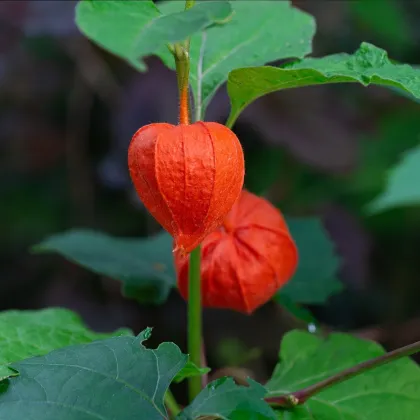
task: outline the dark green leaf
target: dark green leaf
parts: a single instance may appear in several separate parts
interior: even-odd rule
[[[184,40],[194,33],[204,29],[211,25],[225,20],[232,13],[228,1],[218,1],[199,4],[195,7],[188,10],[164,16],[159,11],[151,0],[133,1],[123,0],[113,1],[83,0],[78,3],[76,11],[76,22],[80,30],[88,37],[104,48],[125,59],[139,69],[144,70],[145,66],[141,58],[152,53],[168,44]]]
[[[234,121],[243,109],[257,98],[269,93],[285,89],[332,83],[358,82],[365,86],[372,84],[399,88],[411,94],[415,97],[420,98],[420,70],[414,69],[409,65],[394,64],[388,59],[386,51],[368,43],[362,43],[358,51],[354,55],[342,54],[337,54],[321,58],[307,58],[299,62],[284,68],[279,68],[267,66],[238,69],[231,72],[228,79],[228,90],[232,107],[229,121]]]
[[[412,37],[408,20],[406,15],[404,3],[397,0],[385,0],[381,1],[352,1],[348,3],[349,11],[352,16],[361,24],[360,26],[365,28],[374,34],[375,38],[381,41],[385,45],[389,45],[403,53],[412,43]]]
[[[67,310],[58,308],[51,308],[37,311],[5,311],[0,314],[0,381],[7,377],[16,375],[16,372],[8,367],[10,363],[25,359],[29,357],[43,355],[53,350],[74,344],[86,343],[112,336],[121,335],[131,335],[130,330],[119,330],[113,333],[107,334],[96,333],[86,328],[79,316]]]
[[[259,419],[257,420],[276,419],[275,413],[263,399],[266,393],[265,387],[250,379],[248,387],[236,385],[232,378],[223,378],[212,382],[197,396],[191,405],[184,409],[177,418],[181,420],[192,420],[207,416],[214,416],[219,419],[224,420]]]
[[[128,297],[135,298],[141,302],[147,302],[160,303],[165,301],[171,288],[176,284],[176,278],[172,256],[172,239],[165,231],[153,237],[144,239],[116,238],[101,233],[88,230],[72,230],[67,232],[52,236],[33,248],[35,252],[55,252],[76,263],[94,272],[120,280],[123,284],[123,290]]]
[[[355,420],[370,419],[391,420],[400,419],[415,420],[420,412],[420,369],[411,359],[405,358],[369,371],[319,393],[301,407],[288,411],[279,411],[279,418],[286,420]],[[326,340],[308,333],[293,331],[284,336],[281,346],[280,360],[267,387],[271,395],[280,395],[302,389],[363,361],[382,355],[384,351],[378,344],[362,340],[346,334],[332,334]]]
[[[308,327],[316,331],[318,322],[309,310],[304,307],[293,301],[286,295],[281,293],[277,293],[274,298],[277,303],[278,303],[292,315],[308,324]]]
[[[280,1],[262,0],[256,1],[238,0],[231,3],[234,12],[231,20],[224,26],[209,28],[204,34],[195,34],[191,40],[191,69],[190,78],[195,99],[195,106],[206,107],[208,103],[218,88],[225,82],[230,71],[238,67],[262,65],[269,62],[281,59],[294,57],[301,58],[311,51],[311,43],[315,30],[315,23],[313,18],[300,10],[292,8],[289,1]],[[158,5],[162,12],[166,14],[178,10],[183,7],[183,2],[170,1]],[[174,68],[173,57],[163,48],[158,54],[170,68]]]
[[[420,205],[420,190],[419,186],[420,180],[420,146],[408,152],[407,152],[402,161],[390,170],[388,184],[384,192],[377,197],[373,202],[368,205],[368,209],[370,213],[378,213],[390,209],[401,206]]]
[[[94,419],[161,420],[167,417],[163,401],[165,392],[173,378],[185,364],[188,357],[182,353],[174,343],[163,343],[156,350],[146,349],[141,343],[150,336],[150,328],[137,337],[120,337],[99,341],[84,345],[72,346],[54,351],[45,356],[25,360],[11,366],[19,372],[19,376],[9,379],[8,386],[3,386],[3,391],[0,395],[0,419],[15,420],[29,419],[34,420],[89,420]]]
[[[246,189],[257,195],[262,195],[267,192],[267,191],[278,178],[282,171],[282,167],[284,155],[283,150],[273,148],[259,146],[252,150],[247,154],[245,156],[246,164],[245,183]]]
[[[362,138],[360,142],[360,156],[358,165],[354,172],[344,181],[342,179],[336,180],[336,184],[335,188],[340,191],[342,196],[350,195],[354,196],[353,201],[358,199],[359,207],[363,206],[385,189],[386,183],[386,174],[389,167],[395,165],[401,157],[403,152],[414,147],[419,144],[420,124],[420,120],[418,116],[418,112],[408,112],[401,113],[386,115],[377,123],[378,127],[377,133],[372,136]]]
[[[287,218],[287,223],[293,238],[297,246],[299,255],[299,264],[296,273],[292,279],[279,293],[285,296],[293,302],[312,304],[320,304],[325,302],[329,296],[341,290],[341,285],[337,279],[336,275],[339,265],[339,261],[334,252],[334,248],[331,241],[328,237],[319,219],[315,218]]]
[[[193,362],[189,361],[187,363],[182,369],[175,377],[173,381],[177,383],[179,383],[186,379],[190,377],[197,376],[201,376],[207,374],[211,369],[206,367],[200,368],[196,366]]]

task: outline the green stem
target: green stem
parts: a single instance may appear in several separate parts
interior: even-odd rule
[[[170,414],[170,417],[176,417],[181,411],[181,410],[175,398],[170,390],[168,389],[165,394],[164,402]]]
[[[378,357],[358,364],[350,368],[344,370],[324,380],[295,392],[275,397],[269,397],[264,399],[271,405],[289,408],[303,404],[310,398],[322,391],[360,374],[403,357],[409,356],[420,351],[420,341],[414,343],[387,353]]]
[[[201,365],[201,351],[202,329],[201,288],[200,269],[201,247],[199,246],[191,252],[189,264],[189,280],[188,303],[188,350],[190,361],[200,368]],[[201,390],[201,376],[194,376],[189,378],[189,397],[191,402],[196,397]]]
[[[242,112],[242,108],[240,111],[233,114],[231,113],[229,116],[227,121],[225,125],[229,128],[232,129],[232,128],[236,121],[240,113],[241,110]]]

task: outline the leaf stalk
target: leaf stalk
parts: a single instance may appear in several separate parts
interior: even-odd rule
[[[291,393],[275,396],[265,398],[265,401],[272,405],[277,407],[292,408],[298,405],[304,404],[308,399],[325,390],[331,387],[365,372],[401,358],[409,356],[420,351],[420,340],[414,343],[392,351],[373,359],[355,365],[319,382],[297,391]]]

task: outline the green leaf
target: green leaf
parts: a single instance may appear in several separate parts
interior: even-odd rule
[[[258,145],[245,155],[246,166],[245,181],[246,189],[257,195],[264,195],[267,191],[278,178],[282,171],[282,166],[284,159],[284,151],[280,149]]]
[[[389,176],[388,184],[384,192],[379,195],[373,202],[368,205],[368,211],[371,213],[377,213],[397,207],[415,205],[420,205],[420,190],[419,186],[420,180],[420,145],[418,147],[406,153],[402,161],[391,170]]]
[[[193,362],[189,361],[187,363],[182,369],[175,377],[173,381],[177,383],[179,383],[186,379],[190,377],[199,376],[201,376],[207,374],[211,369],[207,367],[200,368],[196,366]]]
[[[420,369],[410,358],[404,358],[369,371],[325,390],[310,399],[302,406],[292,410],[279,410],[279,418],[286,420],[337,420],[358,420],[369,419],[391,420],[400,419],[415,420],[420,412]],[[332,334],[326,340],[308,333],[293,331],[284,336],[281,346],[280,361],[267,385],[270,395],[280,395],[296,391],[320,381],[356,364],[384,354],[384,350],[378,344],[362,340],[346,334]]]
[[[192,420],[207,416],[214,416],[222,420],[259,419],[257,420],[276,419],[275,413],[263,399],[266,393],[266,389],[258,383],[248,378],[249,385],[248,387],[236,385],[232,378],[225,377],[211,382],[195,399],[192,404],[183,410],[177,417],[177,419],[184,420]]]
[[[54,351],[45,356],[24,360],[11,366],[19,372],[19,376],[10,379],[0,390],[0,419],[15,420],[29,419],[34,420],[72,420],[113,419],[136,420],[140,418],[150,420],[161,420],[168,417],[163,402],[165,392],[176,373],[185,365],[187,358],[174,343],[163,343],[155,350],[145,348],[141,343],[150,336],[150,329],[146,329],[139,337],[117,337],[82,345],[68,347]]]
[[[125,59],[138,69],[145,70],[145,64],[134,54],[134,48],[136,43],[140,38],[142,30],[152,22],[160,18],[161,14],[154,4],[152,0],[136,1],[113,1],[81,0],[76,7],[76,23],[81,32],[87,37],[112,53]]]
[[[229,119],[231,124],[245,107],[258,98],[266,94],[276,91],[293,88],[331,83],[337,83],[358,82],[365,86],[372,84],[402,89],[420,99],[420,70],[414,69],[410,66],[405,64],[394,64],[388,59],[386,51],[368,43],[362,43],[359,49],[353,55],[345,54],[337,54],[320,58],[307,58],[297,63],[282,68],[278,68],[269,66],[238,69],[231,72],[228,79],[228,91],[231,102],[231,112]]]
[[[349,11],[352,16],[361,24],[360,26],[365,27],[374,34],[375,38],[381,41],[384,45],[388,45],[399,50],[400,52],[404,52],[412,43],[412,36],[404,5],[398,0],[385,0],[381,1],[353,1],[348,3]]]
[[[354,195],[353,200],[358,200],[359,208],[364,206],[382,191],[386,185],[386,173],[390,166],[396,164],[407,149],[411,149],[419,144],[420,122],[417,111],[411,112],[404,111],[403,113],[392,114],[386,115],[377,122],[378,128],[377,132],[372,136],[362,138],[360,142],[360,156],[358,166],[355,170],[345,181],[339,180],[336,181],[336,189],[342,193],[342,196],[349,195]]]
[[[55,308],[35,311],[7,311],[0,313],[0,381],[10,376],[15,376],[16,372],[8,367],[10,363],[25,359],[29,357],[43,355],[55,349],[74,344],[85,343],[111,336],[120,335],[132,335],[130,330],[119,330],[110,334],[96,333],[86,328],[79,316],[65,309]]]
[[[315,30],[315,23],[312,16],[292,7],[289,1],[280,1],[262,0],[258,1],[238,0],[232,2],[233,15],[231,20],[224,26],[209,28],[205,33],[192,36],[190,54],[191,58],[190,79],[195,99],[195,106],[206,107],[218,88],[225,82],[230,71],[238,67],[262,65],[269,62],[286,58],[302,58],[311,51],[311,43]],[[170,1],[158,5],[163,13],[170,13],[184,6],[182,2]],[[174,69],[173,59],[167,50],[162,49],[158,53],[166,65]]]
[[[341,290],[342,286],[335,276],[339,266],[339,261],[335,254],[333,245],[319,219],[315,218],[287,218],[287,223],[292,236],[297,246],[299,255],[299,264],[296,273],[290,282],[280,290],[279,294],[285,296],[293,302],[309,304],[321,304],[325,302],[329,296]]]
[[[104,48],[126,60],[140,70],[144,70],[145,66],[141,58],[150,54],[170,43],[181,42],[194,33],[204,29],[210,25],[224,21],[232,13],[228,1],[207,2],[199,4],[191,9],[164,16],[159,11],[151,0],[135,1],[120,0],[114,1],[82,0],[76,7],[76,22],[80,30],[89,38]]]
[[[279,304],[286,310],[298,319],[303,321],[308,324],[308,328],[316,331],[318,322],[311,312],[307,309],[291,300],[287,295],[281,293],[277,293],[273,299]]]
[[[141,302],[161,303],[165,301],[171,289],[176,283],[176,278],[172,256],[172,239],[165,231],[148,239],[115,238],[105,234],[88,230],[71,230],[64,233],[51,236],[32,249],[36,252],[43,253],[55,252],[60,254],[69,260],[78,264],[96,273],[120,280],[123,284],[123,291],[126,296],[134,298]]]

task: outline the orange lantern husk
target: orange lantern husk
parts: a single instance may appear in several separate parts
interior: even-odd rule
[[[201,260],[202,305],[208,307],[230,309],[249,314],[271,299],[276,292],[292,277],[296,269],[298,260],[298,252],[281,212],[266,200],[244,190],[236,203],[224,221],[223,225],[215,231],[209,234],[202,243]],[[188,274],[189,256],[176,252],[175,259],[179,291],[184,298],[188,300]]]
[[[188,253],[200,244],[205,237],[219,226],[239,197],[243,185],[244,173],[244,157],[240,142],[232,131],[223,125],[212,122],[198,122],[190,125],[182,124],[176,126],[164,123],[150,124],[139,129],[134,135],[129,147],[128,156],[128,163],[131,177],[137,192],[144,205],[160,224],[175,238],[175,249],[183,253]]]

